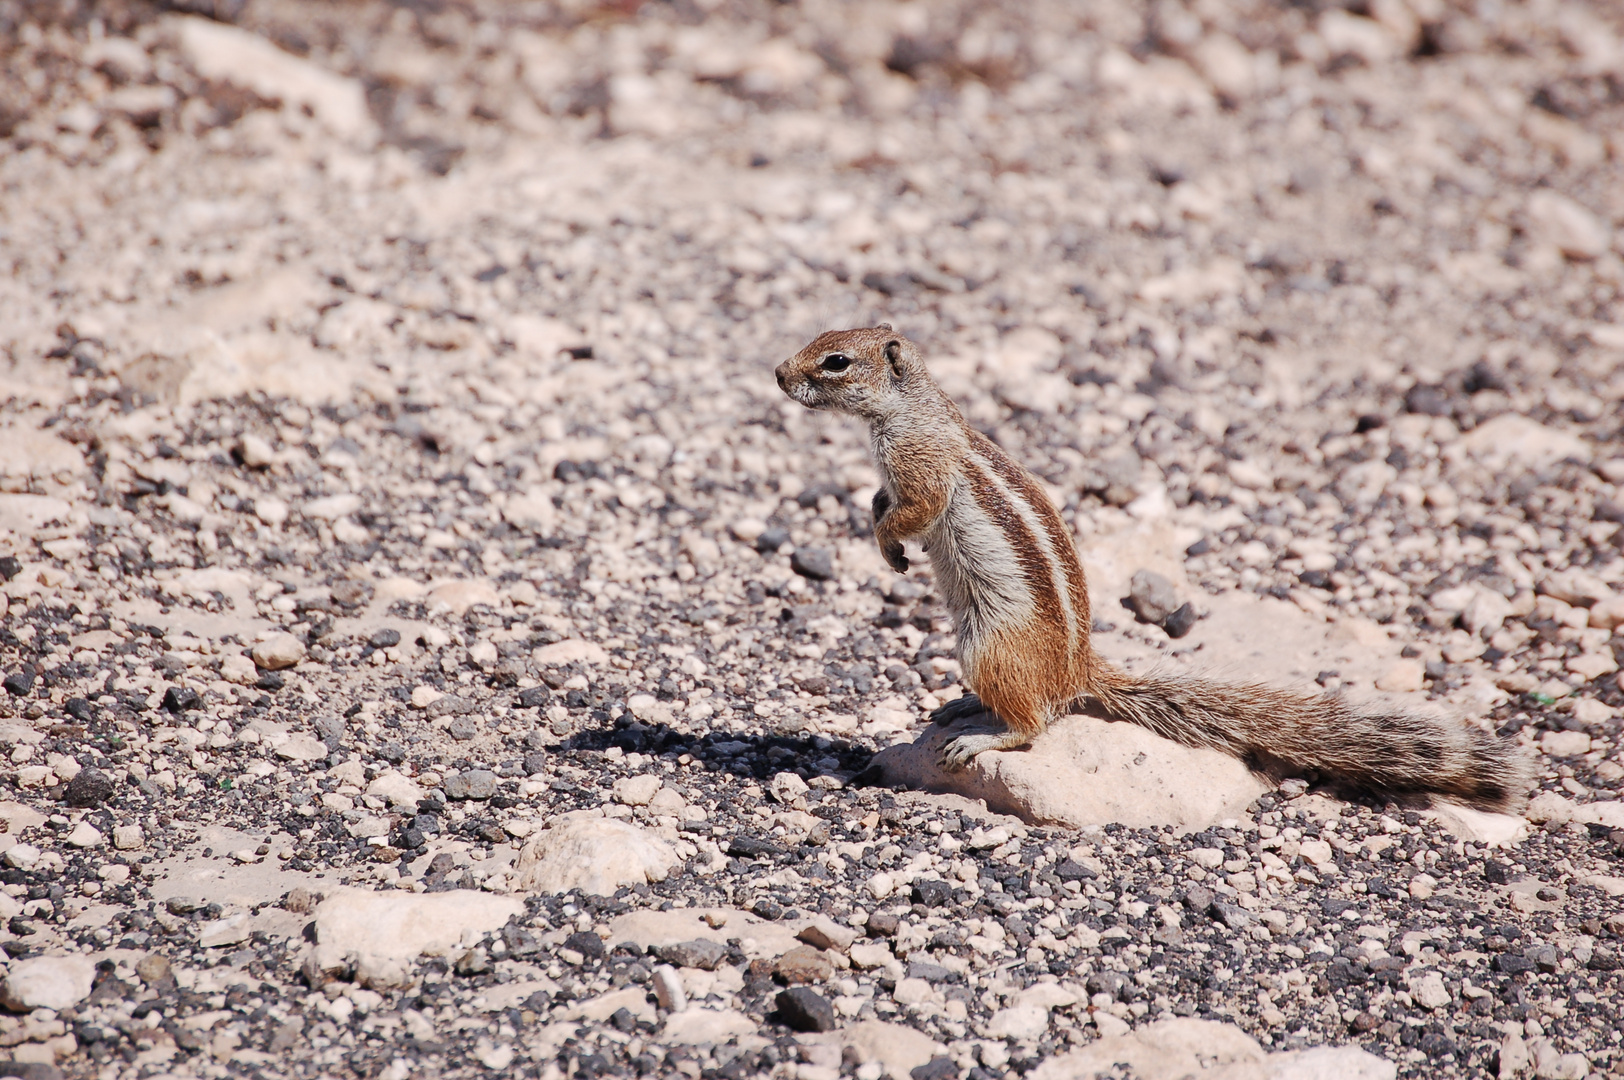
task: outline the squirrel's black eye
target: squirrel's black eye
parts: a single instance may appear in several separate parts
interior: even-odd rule
[[[852,364],[851,358],[842,354],[831,354],[823,359],[820,364],[821,369],[827,372],[843,372]]]

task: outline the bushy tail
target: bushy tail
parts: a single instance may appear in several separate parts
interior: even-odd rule
[[[1334,698],[1305,696],[1254,685],[1225,685],[1200,679],[1151,674],[1140,678],[1107,668],[1089,691],[1107,712],[1181,744],[1221,750],[1265,771],[1284,776],[1313,772],[1325,781],[1383,796],[1442,795],[1490,811],[1519,812],[1531,784],[1531,764],[1515,743],[1466,724],[1395,713],[1358,713]]]

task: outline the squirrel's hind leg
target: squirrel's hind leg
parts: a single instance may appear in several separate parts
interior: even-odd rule
[[[930,713],[931,722],[938,724],[950,724],[960,719],[983,713],[988,711],[978,696],[973,693],[965,693],[960,697],[940,706]]]

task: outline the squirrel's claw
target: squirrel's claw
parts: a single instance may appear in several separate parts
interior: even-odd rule
[[[930,718],[934,724],[948,724],[965,717],[986,711],[985,706],[976,694],[968,693],[931,711]]]
[[[882,548],[882,554],[889,566],[898,573],[907,573],[910,567],[910,560],[906,557],[903,545],[899,543]]]
[[[1003,732],[994,734],[966,734],[950,739],[944,744],[939,764],[945,771],[956,772],[966,768],[980,752],[1017,749],[1029,745],[1029,739],[1014,732]]]

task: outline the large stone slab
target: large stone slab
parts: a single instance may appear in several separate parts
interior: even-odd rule
[[[1139,1080],[1177,1080],[1196,1075],[1206,1080],[1392,1080],[1398,1073],[1394,1064],[1353,1046],[1316,1048],[1304,1051],[1267,1054],[1256,1041],[1236,1027],[1216,1022],[1182,1018],[1156,1022],[1128,1033],[1102,1038],[1077,1051],[1046,1061],[1031,1074],[1034,1080],[1093,1080],[1097,1077],[1121,1075],[1119,1068],[1125,1064]]]
[[[342,887],[321,903],[315,911],[315,927],[318,944],[344,954],[409,961],[427,952],[442,953],[457,946],[467,931],[479,935],[500,929],[509,919],[524,912],[524,904],[516,898],[466,890],[421,895],[398,891],[370,891]]]
[[[874,760],[884,784],[984,800],[990,809],[1033,823],[1075,827],[1119,823],[1133,827],[1172,826],[1182,832],[1196,831],[1225,818],[1234,817],[1271,786],[1232,757],[1214,751],[1182,747],[1133,724],[1077,715],[1060,718],[1026,750],[982,753],[961,773],[947,772],[938,764],[944,742],[965,728],[932,724],[914,743],[896,745],[880,752]]]

